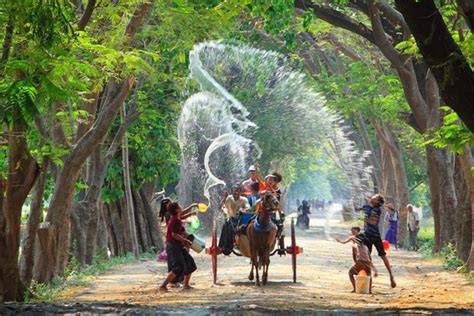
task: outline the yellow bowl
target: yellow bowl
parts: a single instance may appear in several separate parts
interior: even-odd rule
[[[200,213],[201,212],[203,213],[207,211],[208,207],[209,206],[203,203],[199,203],[197,207]]]

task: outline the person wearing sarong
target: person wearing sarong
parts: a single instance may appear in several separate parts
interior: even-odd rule
[[[387,224],[387,228],[385,236],[385,240],[386,240],[398,250],[397,240],[398,230],[398,212],[394,207],[392,204],[388,203],[386,206],[387,210],[385,217],[385,223]]]
[[[169,273],[161,285],[159,289],[163,291],[168,291],[167,285],[174,280],[179,279],[183,276],[183,289],[191,289],[190,283],[191,275],[197,268],[193,258],[189,253],[188,247],[191,247],[192,243],[189,239],[181,221],[183,210],[177,202],[170,202],[167,209],[171,216],[170,217],[168,223],[166,237],[166,245],[168,268]],[[188,215],[191,216],[196,214],[194,212]]]

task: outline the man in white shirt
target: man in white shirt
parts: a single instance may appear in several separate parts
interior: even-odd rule
[[[241,196],[241,188],[239,186],[232,188],[232,193],[229,197],[227,191],[221,203],[221,207],[225,206],[227,218],[223,226],[218,246],[221,253],[225,255],[229,255],[232,251],[234,243],[235,232],[238,224],[238,220],[240,212],[249,209],[247,198]]]
[[[238,217],[240,211],[244,211],[248,209],[249,207],[248,203],[248,199],[242,196],[241,195],[241,191],[240,187],[234,187],[231,195],[226,197],[224,203],[224,205],[227,211],[227,215],[229,219],[234,219]]]
[[[407,206],[408,213],[407,226],[409,234],[409,245],[408,249],[410,250],[412,249],[416,251],[418,250],[417,240],[417,236],[419,229],[419,216],[417,212],[413,210],[413,206],[409,203]]]

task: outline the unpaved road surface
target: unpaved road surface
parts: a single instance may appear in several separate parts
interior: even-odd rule
[[[210,255],[193,253],[198,269],[193,275],[192,284],[193,290],[172,289],[168,292],[160,292],[157,288],[167,273],[166,263],[153,261],[143,261],[111,271],[95,279],[89,287],[71,290],[63,295],[61,302],[76,302],[88,304],[97,304],[107,302],[113,304],[128,304],[153,307],[161,310],[180,311],[197,311],[298,312],[303,313],[319,310],[359,311],[404,310],[431,310],[446,311],[450,309],[470,313],[474,310],[474,288],[463,275],[444,271],[439,261],[421,259],[419,254],[412,252],[389,250],[388,255],[392,265],[398,286],[394,289],[390,288],[388,275],[381,260],[377,257],[374,262],[379,272],[379,277],[374,279],[373,295],[352,294],[347,272],[352,264],[350,244],[342,245],[334,241],[334,237],[346,237],[349,227],[336,220],[332,220],[330,232],[324,230],[326,220],[313,218],[310,230],[303,232],[297,230],[297,245],[304,247],[304,253],[298,256],[298,283],[292,283],[291,257],[272,256],[269,271],[269,282],[267,286],[256,287],[247,278],[250,267],[248,259],[234,256],[219,256],[218,285],[212,285],[211,260]]]
[[[333,238],[348,236],[349,226],[337,220],[328,221],[322,218],[312,218],[310,231],[297,231],[297,244],[305,249],[298,257],[297,268],[298,278],[297,283],[292,283],[291,257],[272,256],[269,271],[269,282],[267,286],[256,287],[247,278],[250,268],[249,259],[235,256],[218,256],[218,285],[212,285],[211,260],[209,255],[192,253],[199,269],[193,275],[192,284],[193,290],[172,289],[168,292],[159,292],[158,287],[167,273],[167,263],[149,260],[118,268],[95,278],[88,287],[70,289],[57,298],[56,305],[45,304],[33,305],[0,305],[0,314],[45,315],[68,314],[72,315],[119,314],[258,314],[263,313],[343,315],[357,313],[377,315],[381,313],[388,314],[461,314],[474,315],[474,286],[461,274],[444,271],[440,262],[421,258],[419,254],[412,252],[389,250],[388,255],[392,265],[398,286],[394,289],[390,288],[388,275],[380,259],[375,256],[374,261],[380,276],[374,279],[373,295],[350,294],[351,288],[347,273],[352,264],[351,246],[338,244]]]

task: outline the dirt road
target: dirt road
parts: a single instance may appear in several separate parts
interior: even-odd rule
[[[348,227],[336,220],[331,221],[331,228],[330,232],[324,230],[325,220],[313,218],[311,229],[305,232],[297,231],[297,243],[304,248],[304,253],[298,257],[298,283],[292,283],[291,258],[272,256],[269,272],[269,286],[256,287],[247,280],[250,267],[248,259],[234,256],[219,256],[218,285],[212,285],[211,262],[209,255],[193,253],[199,270],[193,275],[192,284],[195,289],[188,291],[174,289],[167,293],[159,292],[158,286],[167,272],[166,264],[153,261],[144,261],[115,270],[99,277],[87,288],[75,289],[63,294],[63,302],[97,303],[102,302],[149,305],[176,310],[180,308],[195,310],[202,308],[211,308],[215,310],[224,310],[307,312],[328,309],[332,310],[429,309],[454,309],[474,310],[474,288],[463,275],[444,271],[440,262],[422,259],[418,253],[391,250],[387,253],[392,264],[398,286],[394,289],[390,288],[388,275],[379,257],[374,259],[380,277],[374,279],[373,295],[364,295],[352,294],[347,272],[352,263],[350,245],[342,245],[335,242],[333,238],[347,236]]]

